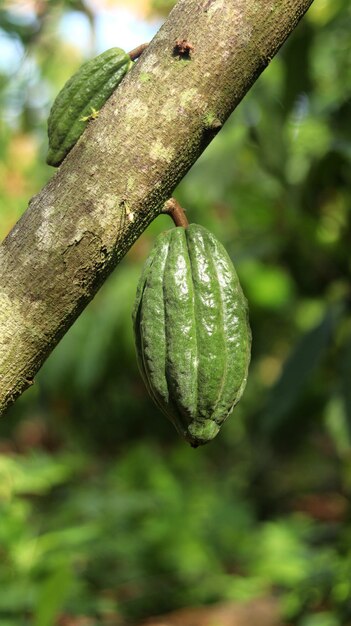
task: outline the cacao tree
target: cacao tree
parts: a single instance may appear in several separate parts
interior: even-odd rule
[[[216,134],[305,13],[313,0],[240,0],[234,3],[229,0],[180,0],[140,60],[104,106],[94,124],[89,125],[58,171],[44,188],[30,200],[28,209],[2,243],[0,249],[0,414],[25,390],[33,384],[35,375],[50,352],[94,295],[104,280],[151,221],[157,216],[179,182]]]

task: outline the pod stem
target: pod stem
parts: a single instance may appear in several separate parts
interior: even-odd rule
[[[172,219],[175,225],[174,226],[187,228],[190,225],[185,214],[184,209],[180,205],[176,199],[172,197],[165,202],[162,212],[168,214]]]
[[[141,55],[148,46],[149,45],[148,43],[144,43],[135,48],[129,52],[128,53],[129,56],[132,61],[134,61],[141,56]]]

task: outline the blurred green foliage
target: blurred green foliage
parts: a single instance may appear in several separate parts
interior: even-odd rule
[[[130,315],[140,268],[157,233],[171,225],[166,217],[159,217],[136,244],[46,362],[34,384],[0,424],[0,625],[52,626],[59,618],[90,617],[93,624],[124,623],[182,606],[276,594],[281,600],[282,618],[298,626],[348,626],[351,622],[351,319],[350,315],[351,87],[350,41],[351,11],[348,0],[319,0],[176,191],[190,218],[212,230],[230,252],[249,301],[254,351],[245,396],[215,441],[203,449],[190,450],[147,397],[135,363]],[[0,64],[0,100],[3,113],[0,129],[0,233],[5,235],[53,171],[45,164],[47,115],[54,95],[81,62],[81,53],[63,40],[58,27],[63,11],[89,11],[84,3],[38,2],[36,14],[26,18],[1,10],[0,36],[19,51],[16,72]],[[156,8],[169,10],[171,3],[158,1]]]

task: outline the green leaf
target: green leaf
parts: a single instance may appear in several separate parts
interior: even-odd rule
[[[66,564],[52,574],[43,585],[40,589],[34,622],[38,626],[52,626],[55,622],[60,610],[63,606],[72,586],[73,580],[72,572],[70,566]]]
[[[325,420],[327,429],[331,438],[340,457],[347,456],[349,455],[351,448],[351,431],[349,432],[345,408],[342,399],[339,395],[332,396],[327,406],[325,413]]]

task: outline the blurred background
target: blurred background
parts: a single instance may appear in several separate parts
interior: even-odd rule
[[[0,422],[0,626],[81,626],[137,624],[150,616],[188,607],[275,600],[281,624],[303,626],[346,626],[351,624],[351,298],[350,286],[351,114],[351,8],[348,0],[316,0],[301,24],[176,191],[176,196],[188,211],[188,218],[212,230],[230,252],[249,303],[254,346],[247,388],[240,404],[211,444],[193,451],[150,402],[136,367],[131,325],[131,310],[142,265],[158,233],[171,226],[169,218],[159,217],[145,232],[49,358],[31,387]],[[52,101],[65,82],[84,60],[114,45],[129,49],[152,38],[174,3],[168,0],[40,0],[6,1],[0,5],[0,238],[4,237],[54,170],[45,164],[47,146],[46,122]]]

